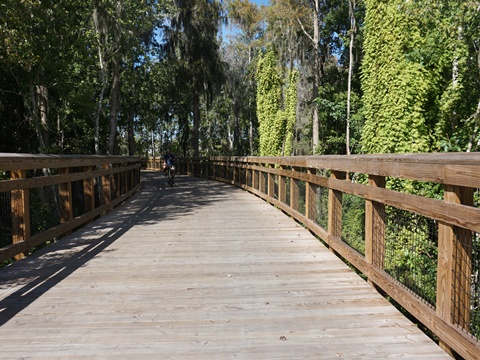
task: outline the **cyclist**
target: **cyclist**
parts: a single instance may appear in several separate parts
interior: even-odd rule
[[[165,176],[167,176],[167,167],[172,167],[172,175],[174,174],[175,156],[173,153],[167,152],[163,157],[163,171]]]

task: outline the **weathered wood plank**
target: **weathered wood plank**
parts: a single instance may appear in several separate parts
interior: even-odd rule
[[[231,358],[260,359],[352,358],[359,359],[398,357],[409,359],[450,359],[444,352],[306,230],[284,214],[254,196],[230,186],[188,177],[178,177],[176,187],[169,188],[159,173],[146,172],[140,191],[122,206],[41,252],[0,271],[0,318],[1,358],[62,359],[100,358],[105,359],[133,358],[152,359],[166,358],[225,359]]]

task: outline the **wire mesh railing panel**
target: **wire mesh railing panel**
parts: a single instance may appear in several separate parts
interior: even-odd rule
[[[29,190],[30,214],[30,233],[32,236],[38,233],[40,233],[60,223],[58,186],[48,186],[33,188]]]
[[[301,214],[305,215],[306,213],[306,185],[305,181],[299,181],[297,182],[298,186],[298,210]]]
[[[435,307],[436,299],[436,283],[438,248],[438,223],[426,217],[388,206],[386,206],[385,211],[386,216],[385,237],[385,271],[430,304]]]
[[[480,234],[473,231],[471,240],[472,244],[471,255],[471,265],[469,266],[471,269],[470,298],[470,323],[469,325],[470,333],[478,339],[480,339]],[[480,189],[475,189],[474,194],[474,207],[480,207]]]
[[[291,206],[291,183],[292,179],[291,178],[287,178],[285,179],[286,185],[286,204],[289,206]]]
[[[321,226],[326,231],[328,227],[328,192],[329,194],[328,188],[317,186],[316,193],[316,223]]]
[[[365,199],[360,197],[348,194],[343,194],[342,203],[342,241],[346,243],[361,254],[365,256]]]
[[[453,322],[465,330],[469,332],[478,339],[480,335],[480,315],[479,311],[480,299],[480,286],[479,282],[480,260],[480,238],[478,233],[473,232],[463,229],[455,228],[457,242],[453,249],[453,259],[454,277],[452,283],[452,300],[453,307],[451,315]]]
[[[260,172],[260,180],[259,189],[261,193],[265,194],[267,193],[268,185],[268,173],[264,172]]]
[[[0,192],[0,247],[8,246],[8,245],[12,244],[12,220],[11,197],[11,192]]]

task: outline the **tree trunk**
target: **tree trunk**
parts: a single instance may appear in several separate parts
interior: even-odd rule
[[[97,36],[98,46],[98,60],[99,62],[101,87],[100,90],[97,104],[97,108],[94,117],[94,150],[96,155],[100,155],[100,117],[102,112],[103,106],[104,95],[107,84],[107,72],[105,63],[104,58],[104,52],[103,47],[101,42],[102,34],[102,28],[100,24],[100,18],[98,6],[100,6],[96,0],[94,9],[92,13],[92,18],[95,30]]]
[[[39,149],[40,153],[44,153],[46,149],[45,137],[44,136],[44,131],[42,128],[42,124],[39,115],[38,111],[37,98],[37,94],[36,89],[34,85],[30,85],[30,103],[31,108],[30,112],[30,116],[35,128],[39,142]]]
[[[120,95],[120,81],[121,59],[121,39],[122,31],[121,27],[122,9],[122,1],[118,0],[116,3],[116,14],[113,31],[114,50],[112,62],[113,64],[113,70],[112,87],[110,97],[110,126],[109,147],[108,152],[111,156],[116,154],[117,119],[119,111]]]
[[[313,134],[312,143],[313,147],[312,152],[314,155],[319,143],[319,130],[318,107],[318,97],[319,75],[319,56],[318,52],[319,46],[319,21],[318,17],[319,9],[319,0],[315,0],[314,3],[315,8],[314,9],[313,23],[314,29],[313,43],[314,47],[314,52],[313,87],[312,91],[313,103]]]
[[[128,142],[129,156],[134,156],[135,154],[135,147],[134,126],[134,119],[135,113],[133,105],[131,105],[128,118]]]
[[[355,7],[356,7],[355,0],[349,0],[349,7],[351,27],[350,32],[349,60],[348,86],[347,101],[347,111],[346,118],[347,122],[346,129],[346,154],[350,156],[350,123],[351,101],[351,87],[353,71],[353,51],[355,34],[356,30]]]
[[[119,109],[120,93],[120,60],[118,56],[114,56],[113,63],[113,72],[112,87],[110,97],[110,131],[109,140],[108,155],[115,155],[116,151],[117,118]]]
[[[48,88],[44,85],[37,85],[37,103],[39,114],[40,122],[40,126],[42,134],[44,141],[45,148],[48,148],[50,145],[48,121],[48,113],[47,115],[48,107]]]
[[[194,119],[194,126],[193,131],[192,146],[194,154],[194,158],[199,156],[199,138],[200,116],[200,98],[198,94],[194,94],[194,111],[193,115]]]

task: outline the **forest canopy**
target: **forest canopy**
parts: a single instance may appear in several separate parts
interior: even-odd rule
[[[266,7],[247,0],[81,0],[3,0],[0,5],[0,152],[74,154],[105,154],[157,156],[167,148],[181,155],[289,155],[459,151],[478,151],[480,144],[480,2],[468,0],[271,0]]]

